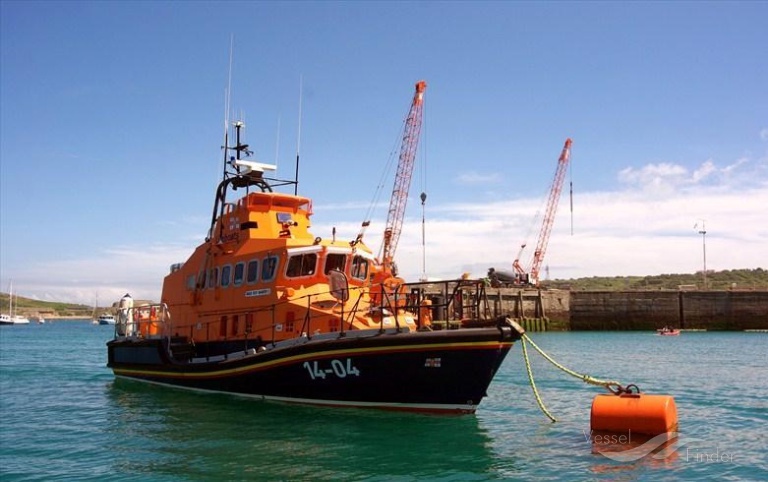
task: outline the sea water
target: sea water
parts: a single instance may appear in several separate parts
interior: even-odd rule
[[[106,365],[106,342],[112,337],[114,327],[93,325],[88,321],[53,321],[42,325],[0,326],[0,481],[55,480],[219,481],[224,480],[447,480],[768,480],[768,362],[768,333],[684,333],[677,338],[638,332],[537,333],[530,335],[542,349],[570,369],[596,377],[637,384],[643,392],[674,395],[680,421],[679,436],[662,459],[651,454],[620,462],[601,454],[600,445],[590,439],[589,418],[591,399],[604,391],[563,373],[529,348],[532,370],[544,405],[559,420],[553,424],[540,410],[533,396],[519,343],[510,352],[476,414],[465,416],[434,416],[353,409],[316,408],[255,401],[222,394],[204,394],[115,379]]]

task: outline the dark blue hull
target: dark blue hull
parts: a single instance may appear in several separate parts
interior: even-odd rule
[[[274,345],[234,352],[218,357],[194,357],[203,347],[185,347],[183,342],[160,339],[116,339],[108,343],[109,364],[116,376],[196,390],[231,393],[263,399],[322,405],[366,407],[413,411],[470,413],[475,411],[499,367],[520,334],[509,325],[503,322],[498,327],[422,332],[349,332],[342,336],[331,334],[285,341]]]

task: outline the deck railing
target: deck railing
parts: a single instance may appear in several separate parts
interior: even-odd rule
[[[246,311],[221,312],[220,318],[182,327],[173,325],[167,304],[149,304],[118,310],[115,331],[115,337],[186,339],[190,343],[215,340],[222,350],[257,348],[286,338],[280,334],[287,330],[293,331],[299,325],[298,335],[310,338],[315,334],[316,319],[322,318],[326,321],[330,312],[313,310],[311,305],[319,299],[328,302],[328,292],[281,300],[268,306],[251,308]],[[382,286],[379,305],[370,308],[378,311],[380,329],[385,330],[385,323],[394,322],[396,329],[402,329],[403,325],[397,315],[404,311],[414,318],[419,329],[429,326],[433,329],[459,328],[465,320],[490,320],[491,312],[485,292],[485,285],[480,280],[448,280],[450,281],[405,283],[401,288],[388,291]],[[360,311],[365,287],[349,286],[350,298],[354,303],[347,302],[338,315],[339,323],[335,330],[341,334],[351,329],[356,316]],[[294,320],[278,319],[277,314],[285,304],[306,300],[306,308],[301,316]],[[259,329],[255,328],[255,319],[270,316],[272,323]],[[215,356],[221,353],[212,353],[204,356]]]

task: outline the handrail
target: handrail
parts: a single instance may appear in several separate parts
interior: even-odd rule
[[[157,303],[118,309],[115,325],[115,337],[152,338],[170,336],[170,324],[171,316],[167,304],[163,303]]]
[[[222,342],[244,342],[246,347],[257,342],[275,344],[278,326],[286,322],[276,320],[277,308],[288,303],[295,303],[305,299],[307,303],[300,332],[311,338],[313,318],[328,316],[328,312],[316,313],[311,309],[313,300],[330,294],[330,290],[322,293],[305,294],[295,298],[281,298],[267,306],[249,308],[247,313],[234,309],[221,312],[221,316],[232,316],[245,315],[245,327],[232,334],[227,331],[217,338],[212,330],[214,324],[219,325],[221,320],[210,320],[185,327],[181,332],[175,332],[168,306],[164,303],[156,303],[118,310],[118,321],[115,328],[115,337],[154,338],[166,337],[170,342],[174,336],[184,336],[191,344],[200,339],[196,334],[203,330],[205,340],[217,339]],[[390,293],[383,289],[380,305],[376,308],[381,309],[380,330],[384,329],[385,318],[393,320],[397,329],[402,330],[402,321],[398,316],[399,309],[403,309],[416,319],[421,328],[421,301],[431,296],[431,311],[445,313],[442,321],[451,322],[463,318],[466,314],[483,319],[488,319],[488,307],[482,308],[483,286],[479,280],[448,280],[435,282],[416,282],[404,283],[396,290]],[[360,310],[366,287],[351,285],[348,290],[359,292],[356,300],[351,306],[347,305],[342,311],[339,330],[343,334],[346,329],[351,329]],[[270,311],[272,321],[269,326],[254,329],[249,317]],[[456,308],[460,292],[462,301],[460,314]],[[384,307],[391,312],[391,317],[385,315]]]

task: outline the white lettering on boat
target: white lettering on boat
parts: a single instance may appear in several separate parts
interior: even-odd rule
[[[265,289],[251,290],[247,291],[245,294],[246,297],[256,297],[268,295],[270,293],[270,289],[266,288]]]
[[[330,361],[329,366],[321,367],[319,361],[305,362],[303,363],[303,367],[307,370],[312,380],[321,379],[325,379],[326,376],[333,375],[339,378],[344,378],[348,376],[360,376],[360,372],[352,363],[352,359],[348,358],[344,360],[334,359]]]

